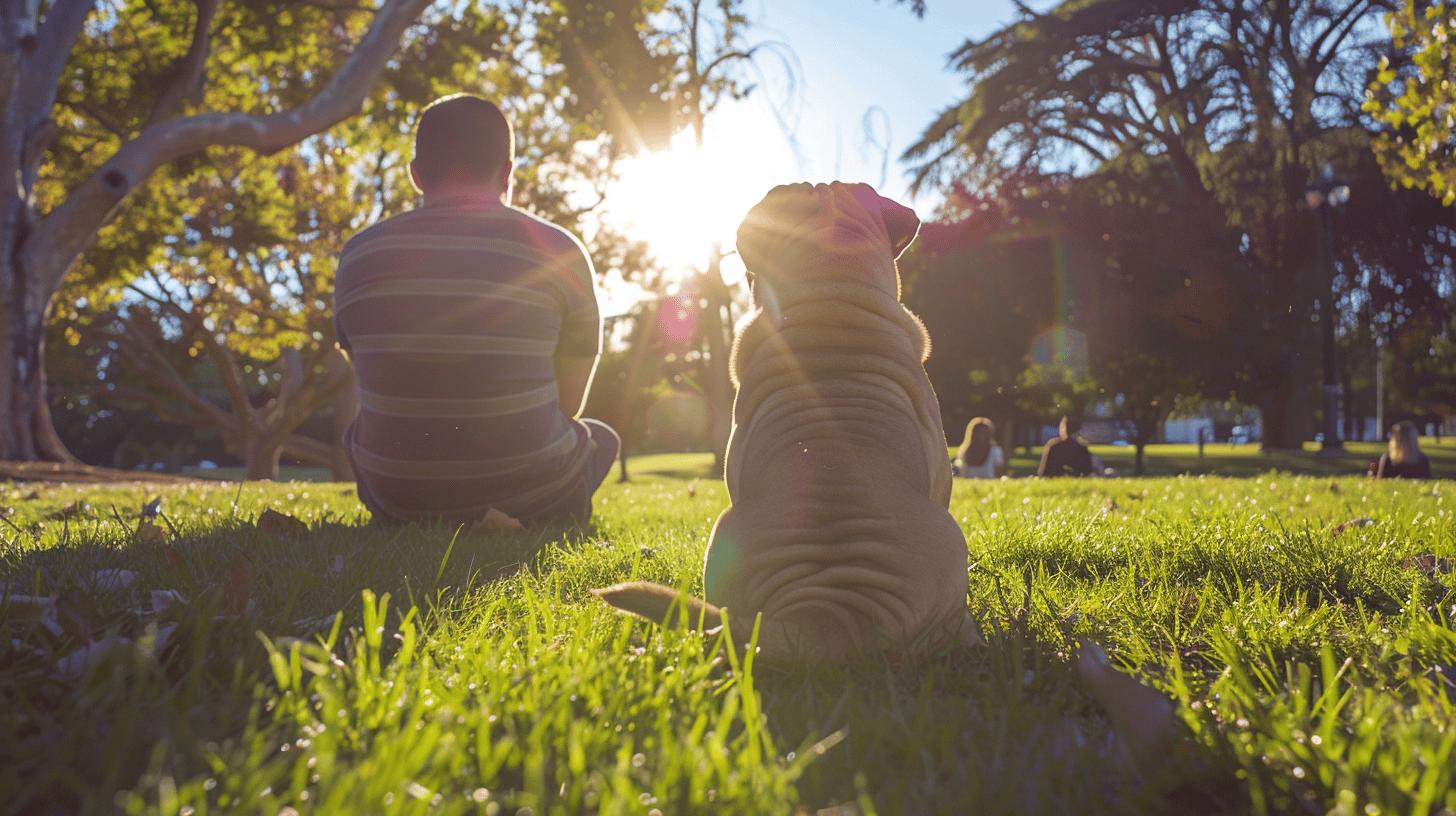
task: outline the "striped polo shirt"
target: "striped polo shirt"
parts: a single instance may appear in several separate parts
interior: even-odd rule
[[[361,490],[372,511],[396,521],[439,519],[464,523],[482,517],[492,506],[525,521],[575,514],[585,491],[583,470],[591,451],[585,427],[561,412],[555,375],[554,356],[595,356],[600,350],[601,328],[590,259],[576,238],[561,228],[489,198],[428,199],[423,206],[374,225],[351,239],[342,252],[336,276],[335,323],[339,343],[350,355],[357,375],[360,409],[348,439]]]

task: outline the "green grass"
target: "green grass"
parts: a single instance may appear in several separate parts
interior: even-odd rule
[[[1266,813],[1428,813],[1456,811],[1456,702],[1435,668],[1456,664],[1456,577],[1422,571],[1411,557],[1456,555],[1456,491],[1450,482],[1396,483],[1295,476],[957,483],[952,510],[968,534],[971,604],[989,643],[907,667],[872,661],[842,669],[765,666],[698,636],[613,615],[587,591],[629,577],[669,582],[697,591],[705,536],[726,499],[720,483],[694,478],[700,457],[641,457],[636,481],[600,493],[595,528],[587,533],[454,534],[450,529],[371,530],[348,486],[320,483],[82,488],[1,484],[0,575],[16,593],[59,594],[84,619],[83,598],[94,597],[97,628],[136,639],[69,682],[46,676],[69,636],[53,640],[0,607],[0,803],[13,812],[231,812],[776,813],[840,806],[840,813],[1141,813],[1173,810],[1102,748],[1107,718],[1078,682],[1071,662],[1078,636],[1106,643],[1115,663],[1172,697],[1217,781],[1199,807]],[[244,556],[255,568],[254,609],[239,620],[212,620]],[[173,543],[134,541],[135,514],[152,494],[180,536]],[[298,539],[274,538],[251,525],[267,506],[299,516],[313,528]],[[157,588],[178,589],[190,602],[159,617],[134,613]],[[108,566],[135,571],[138,581],[126,590],[92,591],[89,576]],[[1364,516],[1374,523],[1335,535],[1331,525]],[[163,650],[151,639],[167,624],[179,626]],[[1072,726],[1091,738],[1084,749],[1068,747]]]

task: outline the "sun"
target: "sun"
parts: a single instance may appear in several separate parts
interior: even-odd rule
[[[646,242],[655,258],[662,263],[671,277],[683,279],[706,265],[713,243],[718,242],[726,253],[732,253],[737,226],[750,208],[773,186],[772,173],[759,158],[768,146],[758,144],[773,132],[751,118],[736,116],[712,120],[701,148],[691,130],[676,134],[667,149],[627,159],[620,165],[618,181],[611,186],[606,205],[607,218],[629,237]],[[730,276],[741,265],[728,260],[724,269]]]

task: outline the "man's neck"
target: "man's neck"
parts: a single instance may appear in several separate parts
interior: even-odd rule
[[[427,207],[446,206],[465,206],[481,208],[491,208],[505,206],[505,196],[502,190],[493,187],[459,187],[435,191],[425,192],[423,205]]]

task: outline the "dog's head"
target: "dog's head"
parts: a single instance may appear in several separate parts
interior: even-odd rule
[[[876,193],[869,185],[835,182],[815,185],[804,183],[774,187],[747,215],[737,232],[737,247],[756,287],[765,282],[775,290],[814,278],[842,279],[853,278],[878,287],[899,298],[899,282],[894,260],[911,244],[921,224],[913,210]]]

